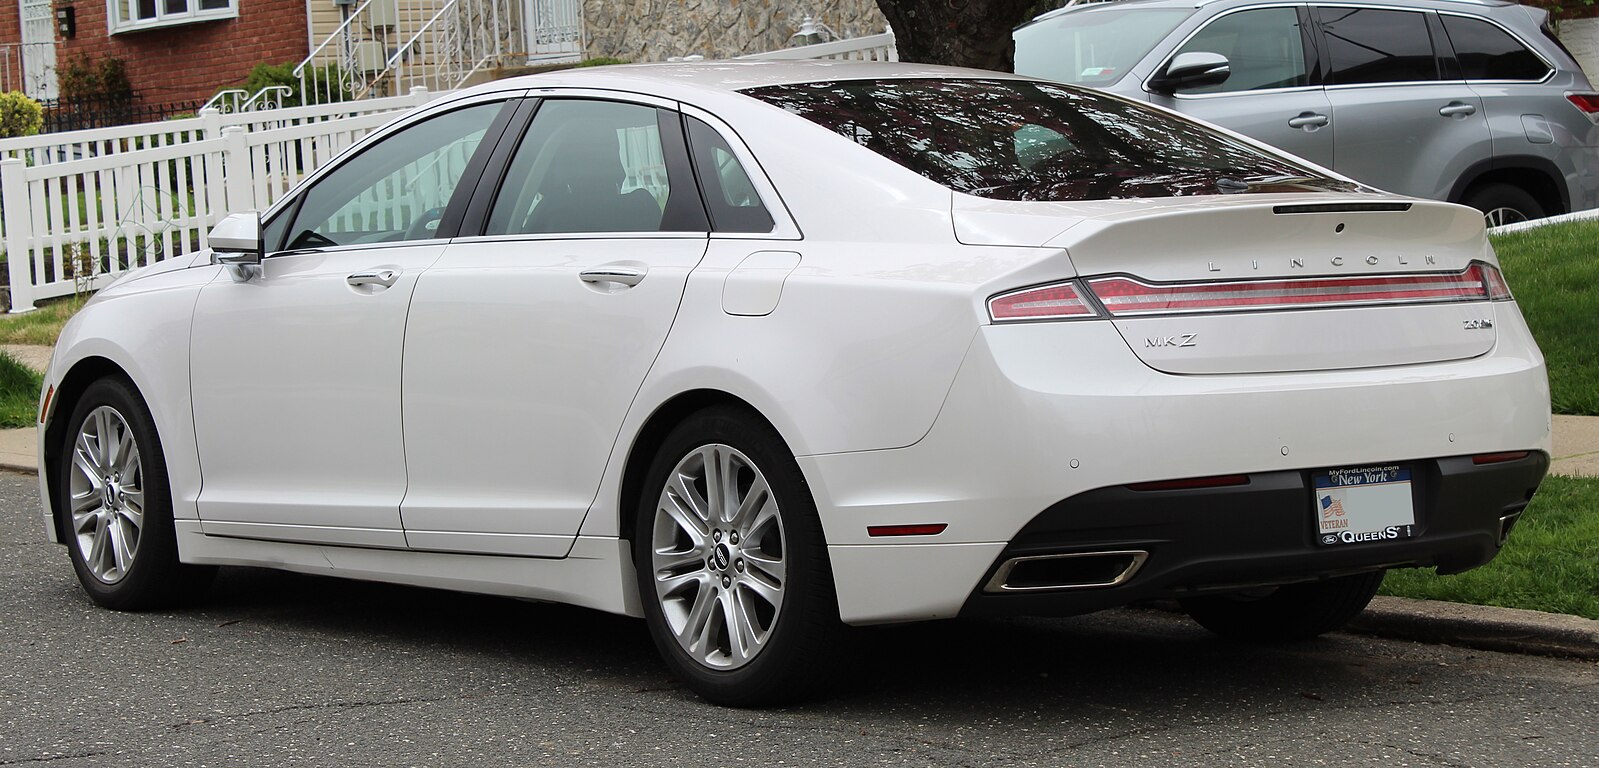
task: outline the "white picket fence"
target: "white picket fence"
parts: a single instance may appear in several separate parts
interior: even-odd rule
[[[0,141],[0,228],[7,257],[12,313],[30,311],[38,300],[92,290],[127,270],[206,247],[209,229],[228,212],[266,209],[304,176],[401,111],[426,103],[434,94],[420,88],[403,97],[223,115],[211,110],[197,118]]]
[[[816,59],[895,62],[899,60],[894,34],[890,31],[873,35],[789,48],[737,57],[741,60],[809,60]]]

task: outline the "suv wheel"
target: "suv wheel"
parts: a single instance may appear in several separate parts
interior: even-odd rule
[[[1541,218],[1546,215],[1542,207],[1533,196],[1521,188],[1505,183],[1495,182],[1476,187],[1461,200],[1464,204],[1483,212],[1486,226],[1493,227]]]

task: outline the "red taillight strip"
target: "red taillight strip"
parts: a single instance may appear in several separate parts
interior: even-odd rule
[[[1172,284],[1152,284],[1121,276],[1090,279],[1087,286],[1113,317],[1192,312],[1471,301],[1509,298],[1501,277],[1491,265],[1475,264],[1458,273],[1336,277]]]
[[[1076,282],[1067,282],[1018,290],[992,297],[988,301],[990,317],[997,322],[1024,320],[1062,319],[1095,317],[1099,314],[1083,297]]]
[[[1599,93],[1585,92],[1567,92],[1565,95],[1568,101],[1580,110],[1589,120],[1599,124]]]

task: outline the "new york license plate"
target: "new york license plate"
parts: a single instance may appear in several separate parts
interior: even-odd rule
[[[1313,474],[1314,498],[1313,512],[1317,525],[1317,542],[1325,546],[1351,544],[1408,538],[1415,535],[1415,516],[1411,486],[1411,472],[1408,467],[1390,465],[1327,470]]]

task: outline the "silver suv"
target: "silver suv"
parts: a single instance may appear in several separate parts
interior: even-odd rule
[[[1167,107],[1247,135],[1384,190],[1476,206],[1493,225],[1599,206],[1599,96],[1571,55],[1551,33],[1544,10],[1493,0],[1360,0],[1356,2],[1270,2],[1263,0],[1127,0],[1068,7],[1043,15],[1015,31],[1017,73],[1102,89]]]

